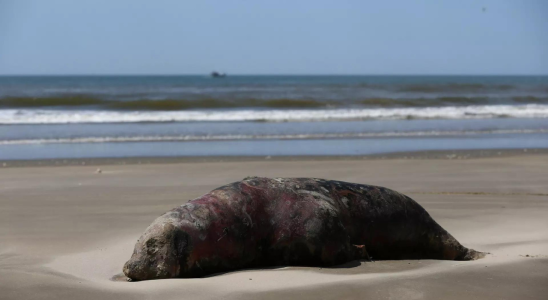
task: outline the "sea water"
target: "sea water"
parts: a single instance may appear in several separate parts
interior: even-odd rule
[[[82,158],[87,157],[272,155],[355,155],[407,151],[458,149],[529,148],[548,148],[548,76],[230,76],[223,78],[199,76],[20,76],[16,77],[0,77],[0,159]]]

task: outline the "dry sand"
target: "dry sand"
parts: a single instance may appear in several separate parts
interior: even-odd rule
[[[97,166],[36,167],[0,168],[0,299],[335,299],[548,299],[548,154],[527,155],[455,160],[446,159],[334,160],[200,162],[139,165],[101,165],[102,173],[96,174]],[[135,241],[155,217],[172,208],[201,195],[220,185],[250,176],[317,177],[385,186],[407,194],[424,206],[437,221],[467,247],[492,253],[484,259],[468,262],[426,260],[355,262],[334,268],[287,267],[262,270],[246,270],[197,279],[178,279],[137,282],[113,281],[112,277],[120,273],[124,262],[130,257]]]

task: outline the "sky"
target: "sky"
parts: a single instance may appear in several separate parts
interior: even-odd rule
[[[233,74],[441,74],[548,74],[548,0],[400,0],[375,1],[271,0],[258,1],[246,0],[195,0],[178,1],[156,0],[152,1],[126,0],[0,0],[0,75],[201,74],[216,70]]]

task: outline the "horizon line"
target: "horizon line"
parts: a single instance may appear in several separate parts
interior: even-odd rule
[[[319,76],[317,77],[324,76],[548,76],[548,73],[544,74],[525,74],[521,73],[491,74],[487,73],[477,74],[468,74],[464,73],[446,74],[441,73],[437,74],[434,73],[430,74],[421,74],[409,73],[405,74],[373,73],[368,74],[364,73],[363,74],[353,73],[346,74],[342,73],[336,73],[332,74],[328,73],[317,74],[295,73],[288,74],[280,73],[255,73],[257,74],[249,73],[226,73],[227,77],[234,76]],[[137,77],[142,76],[199,76],[209,77],[211,73],[139,73],[129,74],[131,73],[93,74],[78,73],[74,74],[0,74],[0,77],[35,77],[39,76],[50,77],[65,77],[69,76],[80,77],[120,76],[126,76],[128,77],[133,76]]]

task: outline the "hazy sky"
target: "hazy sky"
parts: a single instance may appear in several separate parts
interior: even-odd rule
[[[425,0],[378,1],[264,0],[172,1],[102,0],[0,0],[0,74],[202,74],[217,70],[235,74],[548,74],[548,0]]]

